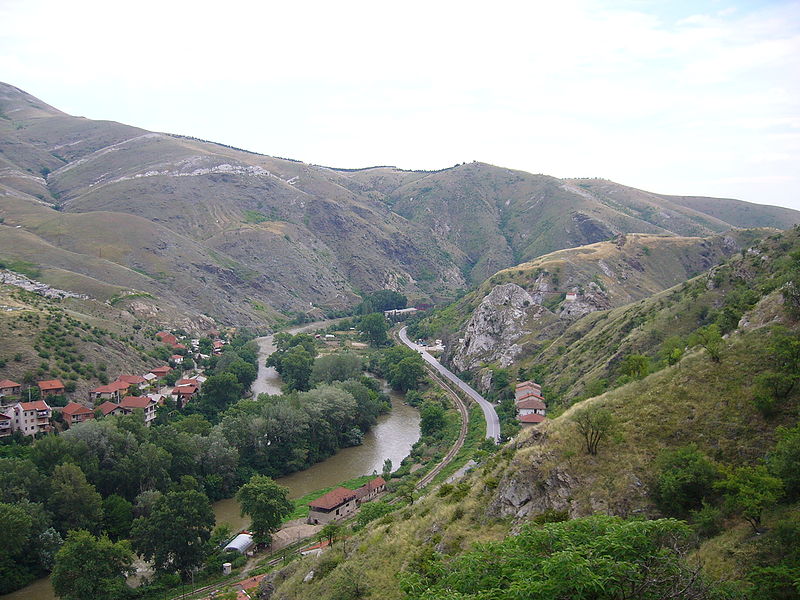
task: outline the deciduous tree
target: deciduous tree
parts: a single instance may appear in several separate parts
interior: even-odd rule
[[[56,554],[52,577],[52,584],[57,596],[63,600],[86,600],[90,598],[116,600],[128,597],[130,591],[124,579],[133,571],[132,565],[134,558],[128,541],[112,542],[107,536],[97,537],[84,530],[70,531],[62,547]]]
[[[255,540],[261,543],[269,543],[271,539],[271,534],[279,528],[283,518],[294,509],[293,503],[288,500],[288,488],[279,485],[270,478],[262,475],[255,475],[237,491],[236,498],[240,504],[242,516],[246,515],[250,516]]]

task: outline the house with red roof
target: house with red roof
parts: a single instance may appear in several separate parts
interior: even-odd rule
[[[126,414],[125,413],[124,409],[118,404],[110,401],[106,401],[99,405],[98,409],[102,412],[103,416],[107,416],[111,415],[114,416]]]
[[[50,420],[52,415],[51,407],[43,400],[29,402],[19,402],[12,407],[11,418],[12,416],[12,431],[19,431],[24,435],[35,435],[39,433],[46,433],[51,431],[51,424]]]
[[[518,421],[523,427],[536,425],[546,420],[546,418],[544,415],[536,414],[527,414],[518,416]]]
[[[173,388],[171,395],[175,398],[178,408],[182,409],[187,403],[196,398],[197,394],[199,393],[199,389],[197,385],[189,384],[191,385],[179,385]]]
[[[374,500],[378,495],[386,491],[386,481],[381,477],[376,477],[376,478],[368,482],[363,486],[355,490],[356,494],[357,505]]]
[[[528,380],[515,385],[515,399],[516,401],[520,400],[526,396],[532,394],[541,397],[541,386],[534,382]]]
[[[70,428],[74,424],[83,422],[94,418],[94,411],[84,405],[75,402],[71,402],[61,409],[64,420]]]
[[[147,396],[126,396],[121,401],[119,405],[127,415],[138,409],[142,409],[144,413],[144,419],[145,425],[150,426],[156,417],[156,408],[158,404],[155,400]]]
[[[170,356],[170,362],[172,362],[176,364],[182,364],[183,360],[184,360],[184,356],[177,354],[173,354],[175,355]]]
[[[127,382],[118,380],[105,385],[101,386],[90,391],[89,395],[91,400],[107,400],[118,401],[127,391],[130,386]]]
[[[39,387],[42,399],[44,398],[56,395],[61,395],[65,394],[65,388],[62,382],[57,379],[52,380],[46,380],[37,382],[37,386]]]
[[[8,379],[0,380],[0,397],[7,396],[17,396],[21,394],[21,384],[15,382]]]
[[[309,513],[307,523],[312,525],[323,524],[349,516],[355,512],[357,507],[356,495],[355,491],[343,487],[339,487],[308,503],[309,509]]]
[[[178,340],[176,336],[168,332],[164,331],[161,331],[156,334],[156,336],[163,344],[172,345],[177,344]]]
[[[129,387],[133,385],[137,386],[141,391],[149,387],[149,382],[145,377],[138,375],[132,375],[122,374],[116,380],[127,383]]]
[[[161,366],[150,370],[150,373],[155,374],[159,379],[164,377],[173,369],[169,366]]]

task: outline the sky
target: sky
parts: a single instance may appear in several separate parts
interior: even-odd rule
[[[189,135],[275,156],[341,168],[392,165],[408,169],[437,169],[475,160],[558,177],[601,177],[654,192],[728,197],[800,209],[800,2],[647,0],[528,2],[485,1],[319,2],[137,0],[133,2],[42,0],[0,0],[0,78],[73,115],[118,121],[152,130]]]

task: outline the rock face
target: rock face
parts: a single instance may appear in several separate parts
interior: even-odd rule
[[[481,362],[497,362],[504,367],[510,365],[522,351],[522,347],[516,342],[529,331],[526,323],[548,311],[538,303],[524,288],[512,283],[496,286],[483,300],[473,314],[465,329],[463,341],[459,343],[452,361],[456,368],[463,371],[472,368]]]

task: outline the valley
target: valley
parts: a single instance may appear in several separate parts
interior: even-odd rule
[[[266,576],[248,595],[262,599],[412,600],[546,598],[725,600],[780,600],[797,597],[800,557],[794,548],[800,527],[800,211],[730,199],[657,194],[598,178],[555,178],[473,161],[432,172],[386,166],[344,170],[270,156],[191,137],[69,115],[9,84],[0,83],[0,515],[7,524],[0,550],[1,590],[15,597],[54,597],[41,578],[49,575],[64,600],[94,597],[133,600],[179,597],[186,583],[219,588],[219,598],[244,598],[232,583],[250,576]],[[283,522],[305,520],[311,509],[321,549],[306,556],[272,557],[269,544]],[[245,527],[255,545],[254,557],[223,549]],[[132,564],[148,567],[141,587],[125,583]],[[362,476],[382,482],[375,493]]]

